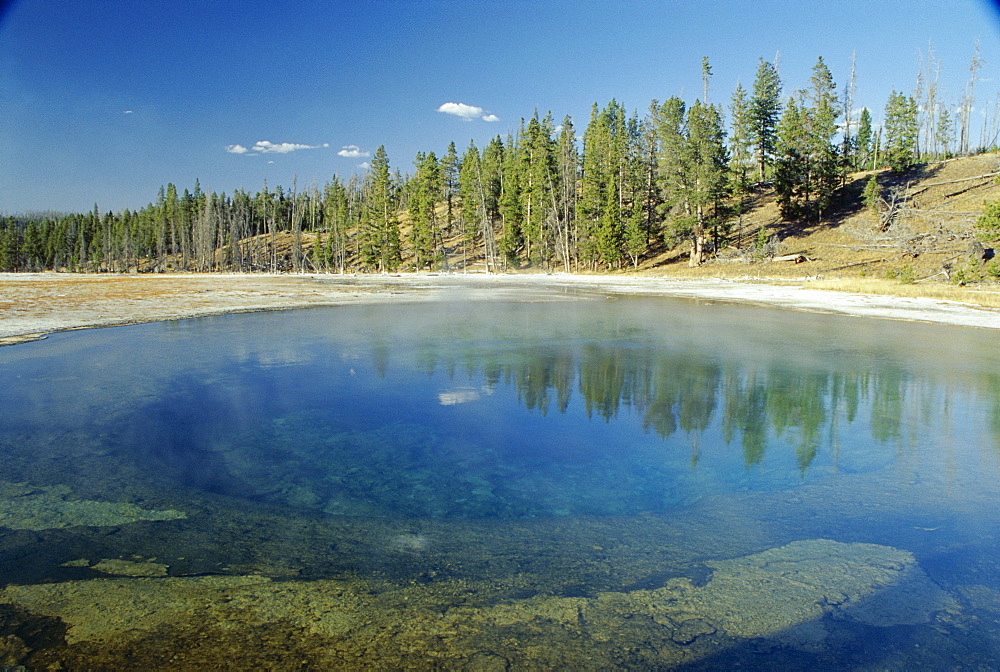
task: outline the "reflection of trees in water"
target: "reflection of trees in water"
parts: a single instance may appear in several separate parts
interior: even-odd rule
[[[673,351],[651,344],[589,344],[577,345],[520,343],[515,351],[482,359],[463,352],[420,354],[423,370],[464,371],[471,375],[481,374],[487,385],[510,384],[517,390],[519,400],[526,408],[545,415],[552,409],[565,413],[574,393],[578,393],[587,415],[609,421],[628,408],[642,418],[643,428],[665,439],[681,431],[696,440],[717,419],[726,443],[739,442],[746,466],[761,463],[770,440],[781,439],[794,444],[799,468],[805,472],[826,442],[837,450],[840,425],[855,423],[862,407],[867,408],[871,437],[877,443],[903,442],[907,427],[914,433],[948,413],[953,386],[987,398],[991,406],[987,429],[1000,438],[1000,376],[985,373],[973,381],[942,382],[912,374],[899,364],[882,359],[863,362],[833,360],[826,369],[783,362],[717,358],[695,348]]]

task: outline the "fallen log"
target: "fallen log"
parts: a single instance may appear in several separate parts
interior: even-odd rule
[[[969,181],[978,180],[983,180],[992,177],[1000,176],[1000,171],[985,174],[957,179],[920,185],[907,195],[911,198],[914,196],[931,187],[952,184]]]
[[[854,267],[859,266],[877,263],[888,262],[888,259],[883,258],[881,259],[876,259],[853,263],[829,269],[822,271],[825,273],[841,270]]]
[[[791,261],[797,264],[803,262],[810,261],[806,256],[800,253],[795,253],[797,254],[785,255],[771,258],[771,261],[776,262],[780,262]]]

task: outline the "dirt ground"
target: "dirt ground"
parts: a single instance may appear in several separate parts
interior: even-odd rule
[[[361,294],[349,284],[319,283],[309,276],[163,274],[159,275],[94,275],[51,273],[32,274],[0,274],[0,345],[31,340],[50,332],[90,327],[111,326],[233,312],[281,309],[352,302]],[[370,301],[379,299],[378,287],[370,287],[364,291]]]

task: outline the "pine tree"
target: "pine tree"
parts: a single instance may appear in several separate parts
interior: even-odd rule
[[[877,180],[877,176],[873,174],[869,178],[864,189],[862,198],[865,206],[868,209],[877,217],[880,213],[879,206],[881,202],[881,188]]]
[[[794,98],[790,98],[785,106],[778,128],[778,141],[777,146],[779,157],[776,163],[774,181],[777,202],[783,218],[793,220],[802,217],[811,193],[808,165],[808,151],[803,110]]]
[[[623,228],[622,213],[629,211],[631,201],[640,190],[644,172],[638,168],[638,117],[627,120],[624,108],[614,99],[600,112],[595,102],[584,137],[581,182],[577,209],[578,251],[579,257],[593,269],[602,264],[618,265],[623,255],[621,232]],[[609,211],[609,193],[614,190],[615,207]],[[608,247],[613,243],[619,248],[613,251]],[[612,231],[618,231],[616,235],[608,235]]]
[[[760,58],[749,104],[750,132],[750,140],[756,156],[758,169],[758,181],[764,181],[768,167],[773,163],[777,140],[777,127],[782,111],[780,99],[781,93],[781,82],[775,65]]]
[[[485,260],[488,270],[496,268],[500,257],[499,246],[496,239],[496,227],[500,219],[500,203],[502,191],[502,170],[506,149],[500,137],[496,136],[483,150],[480,163],[481,171],[480,180],[483,186],[485,217],[483,224],[483,240]]]
[[[597,252],[601,261],[610,268],[619,268],[621,261],[624,234],[622,226],[618,189],[616,181],[611,181],[605,191],[605,203],[603,207],[597,229]]]
[[[821,56],[814,67],[809,88],[801,93],[801,104],[791,98],[779,125],[779,158],[775,173],[775,189],[782,216],[788,219],[814,219],[819,222],[840,182],[840,160],[833,139],[837,132],[837,119],[839,115],[834,81]]]
[[[893,172],[900,173],[904,172],[916,163],[917,136],[919,131],[917,106],[915,98],[893,91],[890,96],[885,109],[885,160]]]
[[[606,178],[602,166],[607,142],[600,124],[599,108],[596,102],[592,106],[590,119],[583,136],[583,155],[581,161],[580,189],[577,202],[578,253],[582,261],[594,268],[599,256],[597,249],[596,238],[597,223],[600,219],[605,203]]]
[[[871,116],[867,107],[862,109],[859,119],[858,131],[854,145],[854,161],[853,163],[855,170],[863,170],[867,169],[868,161],[872,155],[874,141]]]
[[[524,241],[522,228],[524,215],[522,193],[524,178],[520,147],[515,141],[523,136],[523,128],[514,139],[509,137],[501,164],[501,191],[498,206],[501,221],[502,231],[499,243],[499,249],[507,265],[517,268],[520,264]]]
[[[1000,240],[1000,199],[985,204],[983,213],[978,219],[975,226],[978,231],[977,236],[985,242],[991,242]]]
[[[659,185],[659,165],[660,147],[659,136],[655,121],[656,110],[659,104],[654,100],[646,117],[641,123],[637,143],[638,147],[639,171],[636,177],[636,191],[631,220],[635,220],[637,211],[640,219],[633,224],[638,227],[636,234],[641,234],[643,243],[641,250],[637,250],[638,240],[633,244],[632,239],[627,236],[626,243],[627,250],[632,257],[635,265],[638,261],[636,254],[643,254],[649,246],[652,237],[657,235],[661,226],[661,219],[659,215],[659,209],[662,204]]]
[[[413,250],[415,271],[429,267],[434,261],[436,218],[435,210],[440,192],[440,168],[436,157],[433,152],[427,153],[418,152],[415,162],[416,174],[410,183],[411,191],[409,201],[409,210],[411,221],[411,245]]]
[[[456,219],[454,200],[458,192],[460,164],[454,140],[448,146],[445,156],[440,161],[442,196],[446,204],[444,228],[449,234]]]
[[[324,256],[326,264],[337,269],[341,273],[345,272],[347,259],[347,235],[351,225],[348,189],[338,177],[334,176],[324,189],[323,200],[323,217],[327,230],[326,245],[324,251]]]
[[[550,260],[553,232],[547,224],[552,221],[556,178],[556,145],[552,136],[554,128],[550,114],[539,122],[537,111],[528,123],[520,143],[523,184],[522,196],[524,207],[523,233],[526,255],[530,263],[546,263]]]
[[[721,213],[719,206],[728,184],[728,153],[726,149],[724,124],[718,107],[697,101],[688,110],[680,99],[670,98],[654,112],[656,125],[659,131],[660,157],[659,164],[664,213],[668,222],[668,243],[673,244],[684,238],[689,238],[691,243],[690,264],[695,267],[703,261],[709,229],[718,223],[718,217]]]
[[[633,264],[633,268],[638,268],[640,258],[648,246],[648,236],[645,224],[645,214],[644,202],[640,199],[636,199],[633,203],[631,214],[625,224],[624,239],[624,249]]]
[[[724,125],[721,114],[716,106],[702,104],[696,101],[688,112],[687,139],[690,175],[687,198],[694,214],[692,242],[691,265],[696,265],[702,262],[706,245],[709,225],[718,225],[719,203],[726,190],[728,174],[728,154],[726,150]]]
[[[563,121],[558,140],[558,191],[556,215],[557,219],[557,246],[566,272],[570,271],[572,253],[571,232],[575,232],[575,216],[577,204],[577,191],[579,160],[574,126],[570,117],[566,116]]]
[[[463,246],[463,255],[465,259],[463,266],[467,267],[470,248],[474,250],[477,237],[481,232],[483,223],[486,219],[485,194],[481,179],[482,170],[478,148],[471,141],[463,156],[460,165],[458,185],[458,197],[460,201],[460,216]]]
[[[729,141],[731,161],[730,166],[735,179],[734,186],[739,193],[745,193],[749,188],[749,173],[753,166],[753,161],[751,139],[752,131],[749,102],[744,88],[738,83],[732,97],[730,106],[731,130]]]
[[[815,208],[818,222],[822,219],[822,214],[829,204],[834,192],[841,184],[840,158],[834,140],[838,131],[837,120],[839,116],[837,101],[836,87],[831,73],[821,56],[814,67],[807,96],[811,99],[809,141],[813,188],[816,197]]]
[[[8,220],[7,225],[0,230],[0,270],[7,272],[13,272],[21,270],[19,261],[21,241],[20,227],[16,221]]]
[[[945,158],[950,157],[952,144],[955,139],[952,119],[948,108],[942,106],[937,118],[937,122],[935,134],[936,142],[941,149]]]
[[[687,143],[687,111],[685,103],[677,97],[671,97],[659,106],[652,109],[653,119],[659,138],[659,149],[658,166],[662,216],[667,224],[665,232],[667,245],[672,246],[678,241],[689,236],[692,230],[692,214],[689,201],[684,197],[689,185],[689,163]]]
[[[395,270],[402,261],[398,221],[397,217],[395,192],[388,159],[384,146],[379,146],[373,158],[369,174],[365,213],[366,235],[364,251],[364,260],[367,265],[383,272]]]

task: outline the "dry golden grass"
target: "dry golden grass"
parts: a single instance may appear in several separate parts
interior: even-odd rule
[[[981,286],[967,287],[941,283],[906,283],[896,280],[872,278],[853,277],[839,279],[806,281],[803,285],[810,288],[866,294],[886,295],[915,298],[920,297],[966,303],[991,308],[1000,308],[1000,286]]]

